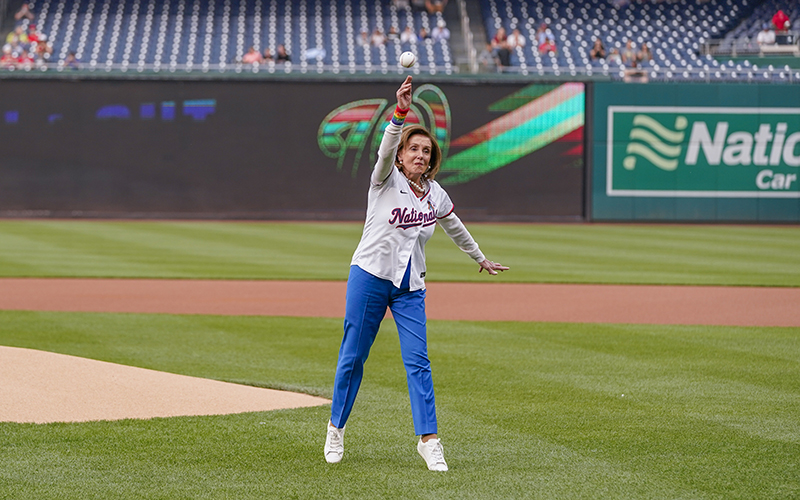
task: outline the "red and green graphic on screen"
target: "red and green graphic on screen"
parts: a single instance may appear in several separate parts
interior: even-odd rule
[[[436,85],[426,84],[416,89],[411,110],[406,119],[406,124],[420,123],[428,128],[436,137],[442,149],[444,160],[437,180],[443,184],[454,185],[468,182],[505,166],[552,143],[582,130],[584,123],[584,85],[579,82],[557,85],[532,84],[489,106],[489,112],[503,112],[503,115],[454,140],[450,140],[451,120],[450,106],[444,92]],[[354,101],[338,107],[326,116],[318,129],[318,145],[325,155],[336,160],[337,169],[348,171],[354,178],[365,150],[369,144],[369,158],[374,158],[384,130],[391,118],[395,105],[384,99],[377,98]],[[582,155],[582,145],[578,146],[568,154]],[[349,154],[352,159],[346,170],[344,165]]]

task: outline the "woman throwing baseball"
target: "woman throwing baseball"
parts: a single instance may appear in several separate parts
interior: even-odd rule
[[[408,76],[396,93],[397,106],[390,124],[386,127],[378,153],[378,159],[371,176],[366,219],[361,240],[353,256],[347,287],[344,331],[335,378],[331,418],[328,424],[324,453],[327,463],[341,462],[344,451],[344,428],[353,406],[363,375],[363,367],[388,306],[391,310],[398,329],[403,361],[405,365],[415,431],[420,437],[417,448],[430,470],[447,471],[447,466],[438,436],[433,384],[427,350],[424,279],[426,271],[424,246],[433,234],[437,222],[457,245],[480,265],[479,272],[484,270],[493,275],[508,268],[485,258],[475,241],[455,213],[453,204],[445,191],[434,179],[442,161],[440,148],[432,134],[421,126],[402,127],[412,101],[412,77]]]

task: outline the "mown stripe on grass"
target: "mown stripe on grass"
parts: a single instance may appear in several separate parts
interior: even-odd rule
[[[779,328],[430,321],[429,352],[433,365],[441,432],[451,470],[447,475],[430,476],[416,455],[405,379],[395,328],[386,321],[366,365],[366,377],[348,428],[346,460],[333,469],[320,456],[327,408],[218,417],[50,426],[0,425],[4,446],[0,451],[0,481],[5,491],[33,493],[42,498],[120,497],[171,498],[351,497],[464,498],[785,498],[800,494],[800,435],[796,415],[800,414],[800,328]],[[341,320],[331,319],[21,312],[0,311],[0,344],[37,348],[191,375],[256,384],[306,387],[329,395],[341,333]]]
[[[360,236],[362,223],[188,222],[154,221],[96,221],[0,220],[0,252],[8,262],[0,268],[0,276],[61,276],[241,279],[307,279],[346,280],[351,256]],[[510,266],[512,271],[490,279],[500,282],[632,283],[780,286],[800,286],[800,227],[725,226],[671,226],[567,224],[547,225],[525,224],[467,224],[488,257]],[[427,246],[429,281],[484,281],[489,279],[438,229]]]

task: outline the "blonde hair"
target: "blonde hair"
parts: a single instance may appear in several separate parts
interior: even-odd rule
[[[441,149],[435,137],[424,127],[420,125],[411,125],[403,129],[397,151],[397,155],[395,159],[395,166],[402,170],[402,164],[399,163],[399,156],[412,136],[417,135],[422,135],[430,139],[432,144],[431,157],[427,170],[423,175],[424,179],[433,180],[440,169],[442,158]]]

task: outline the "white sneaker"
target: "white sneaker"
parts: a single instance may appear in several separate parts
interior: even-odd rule
[[[440,439],[433,438],[423,443],[421,437],[417,447],[419,453],[426,462],[429,470],[434,471],[449,471],[443,455],[443,447],[439,440]]]
[[[325,458],[328,463],[337,463],[341,461],[343,456],[344,448],[343,446],[344,428],[339,429],[333,426],[329,420],[327,427],[327,434],[324,449],[324,454]]]

